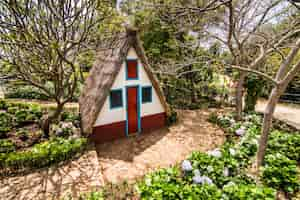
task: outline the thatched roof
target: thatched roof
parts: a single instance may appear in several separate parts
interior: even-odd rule
[[[97,55],[94,63],[85,82],[85,85],[82,91],[79,101],[81,119],[81,123],[82,129],[84,134],[92,134],[93,126],[97,118],[100,111],[103,106],[113,84],[116,77],[122,66],[122,64],[125,60],[127,56],[128,51],[132,46],[134,48],[141,62],[153,85],[164,108],[168,113],[168,107],[163,94],[160,88],[159,83],[156,78],[152,72],[145,55],[144,50],[140,41],[137,34],[136,30],[131,28],[127,28],[126,32],[118,38],[117,42],[115,42],[114,48],[107,49],[103,51],[99,51]]]

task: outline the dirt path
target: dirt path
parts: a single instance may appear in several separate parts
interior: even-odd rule
[[[98,165],[97,154],[95,150],[88,151],[78,159],[71,161],[60,167],[51,167],[48,169],[43,169],[29,174],[6,178],[0,178],[0,200],[50,200],[66,198],[69,194],[75,198],[79,197],[80,193],[93,190],[91,188],[98,188],[103,185],[103,179]]]
[[[300,130],[300,106],[291,104],[279,103],[276,107],[274,116],[278,119],[284,121],[290,125]],[[256,106],[256,111],[260,112],[264,112],[264,109],[266,105],[267,101],[265,100],[259,100],[259,101]]]
[[[210,111],[196,110],[198,111],[180,111],[180,122],[174,126],[153,132],[152,133],[124,139],[109,143],[98,145],[96,147],[98,154],[98,158],[105,182],[116,183],[133,180],[157,168],[167,167],[176,164],[182,160],[193,151],[198,150],[203,152],[221,145],[224,141],[224,134],[221,130],[206,121]]]

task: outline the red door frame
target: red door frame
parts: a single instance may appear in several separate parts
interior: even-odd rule
[[[140,124],[141,124],[140,117],[140,97],[139,99],[140,94],[139,85],[135,85],[133,86],[126,86],[126,130],[126,134],[127,136],[135,133],[140,132],[141,129]]]

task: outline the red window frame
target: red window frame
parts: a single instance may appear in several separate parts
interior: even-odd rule
[[[126,79],[129,80],[134,80],[138,79],[138,60],[136,59],[130,59],[126,60]]]

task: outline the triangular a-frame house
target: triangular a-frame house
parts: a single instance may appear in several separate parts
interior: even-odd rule
[[[163,127],[166,123],[166,116],[168,111],[168,107],[158,82],[153,73],[149,65],[142,46],[135,29],[131,28],[127,28],[125,33],[118,38],[113,47],[104,51],[99,51],[94,64],[87,78],[79,100],[82,131],[96,142],[104,142],[131,135],[138,133],[142,133]]]

